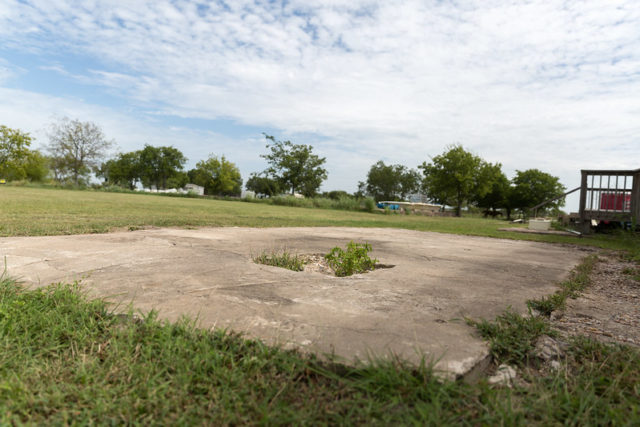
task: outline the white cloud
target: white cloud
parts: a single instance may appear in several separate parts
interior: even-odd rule
[[[21,90],[0,88],[0,116],[4,125],[28,132],[35,138],[34,148],[44,149],[48,142],[48,126],[66,116],[84,121],[92,121],[102,128],[107,138],[115,141],[117,145],[111,153],[132,151],[142,148],[143,144],[174,146],[180,149],[189,160],[187,167],[192,168],[198,160],[207,158],[209,154],[224,155],[240,167],[243,177],[248,177],[249,173],[264,168],[263,163],[256,153],[262,153],[264,145],[262,140],[255,139],[237,140],[213,132],[193,130],[187,128],[166,125],[149,120],[142,120],[132,117],[125,112],[115,112],[109,108],[88,104],[79,99],[55,97]]]
[[[411,1],[289,2],[285,5],[268,2],[234,1],[225,6],[211,2],[205,8],[188,1],[120,1],[77,3],[49,0],[25,2],[6,0],[0,10],[0,43],[31,52],[71,52],[101,61],[105,69],[88,69],[78,80],[89,81],[127,99],[155,107],[156,113],[203,119],[229,118],[243,124],[283,129],[283,137],[315,133],[321,141],[314,145],[327,156],[333,182],[352,190],[371,164],[380,158],[413,166],[442,151],[445,145],[459,142],[491,161],[501,161],[508,171],[537,167],[560,176],[569,186],[578,180],[579,168],[603,167],[638,168],[640,140],[640,6],[634,1],[566,1],[536,0],[525,2],[486,0],[464,3]]]

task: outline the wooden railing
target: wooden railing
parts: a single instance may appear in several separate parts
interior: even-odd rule
[[[602,221],[621,221],[630,222],[640,220],[640,169],[635,170],[582,170],[580,201],[580,220],[586,230],[591,225],[591,220]]]

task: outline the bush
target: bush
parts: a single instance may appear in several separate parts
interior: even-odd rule
[[[334,269],[336,276],[341,277],[348,276],[374,269],[377,259],[372,259],[367,255],[372,249],[370,244],[366,243],[354,243],[352,240],[347,246],[347,250],[345,251],[338,247],[334,247],[325,257],[331,267]]]
[[[367,198],[365,199],[364,200],[364,210],[367,212],[373,213],[376,207],[376,205],[375,201],[371,198]]]

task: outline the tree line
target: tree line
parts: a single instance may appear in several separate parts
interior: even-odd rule
[[[42,181],[48,178],[64,184],[87,185],[92,174],[102,179],[105,185],[117,186],[133,190],[139,186],[159,189],[182,188],[188,183],[203,186],[207,195],[237,196],[241,194],[243,181],[238,167],[224,156],[211,155],[206,159],[197,162],[195,168],[187,171],[183,168],[188,159],[176,147],[144,145],[143,149],[117,154],[112,159],[106,159],[107,153],[114,145],[95,123],[64,118],[49,127],[49,143],[45,146],[46,154],[30,148],[33,139],[27,133],[0,125],[0,179]],[[493,164],[468,151],[461,145],[451,145],[442,153],[419,165],[417,169],[411,169],[403,165],[387,165],[381,160],[372,165],[364,182],[359,183],[357,192],[351,195],[343,191],[334,191],[324,195],[330,197],[369,197],[375,200],[406,200],[410,195],[418,193],[425,195],[431,202],[454,207],[458,217],[464,207],[473,206],[484,209],[486,214],[494,216],[503,209],[509,218],[514,210],[524,212],[542,202],[562,195],[565,189],[558,178],[537,169],[518,171],[512,179],[508,179],[498,163]],[[267,154],[260,155],[267,163],[265,170],[251,174],[245,185],[246,189],[265,196],[272,196],[284,193],[315,197],[321,185],[327,179],[326,158],[314,154],[312,146],[277,140],[274,136],[263,134],[266,140]],[[554,209],[561,207],[564,200],[558,200],[547,207]]]
[[[517,172],[510,181],[502,170],[500,162],[493,164],[466,150],[460,145],[453,145],[446,148],[445,152],[432,158],[430,162],[424,162],[417,168],[422,172],[399,165],[386,165],[382,160],[373,165],[368,173],[366,182],[360,182],[358,193],[368,195],[378,200],[404,200],[412,193],[421,193],[434,203],[455,207],[456,216],[460,216],[463,208],[473,206],[484,209],[485,216],[501,214],[499,210],[504,209],[507,217],[511,217],[512,212],[517,210],[525,214],[536,205],[564,194],[565,188],[556,177],[535,168]],[[560,199],[545,206],[548,210],[555,210],[564,204],[564,200]]]

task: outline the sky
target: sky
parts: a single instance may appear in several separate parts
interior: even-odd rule
[[[373,164],[379,160],[414,168],[456,143],[491,162],[500,162],[509,179],[519,170],[535,168],[559,177],[568,190],[579,186],[581,168],[640,169],[640,4],[637,0],[417,1],[324,0],[254,1],[85,0],[81,2],[58,0],[29,1],[0,0],[0,124],[32,133],[35,148],[46,146],[48,126],[63,117],[95,122],[118,147],[112,154],[140,149],[146,144],[175,146],[189,159],[188,168],[211,155],[224,156],[239,167],[243,177],[266,169],[264,132],[278,139],[313,145],[315,152],[325,158],[329,175],[321,190],[355,190]],[[577,209],[575,199],[568,199],[568,208]]]

